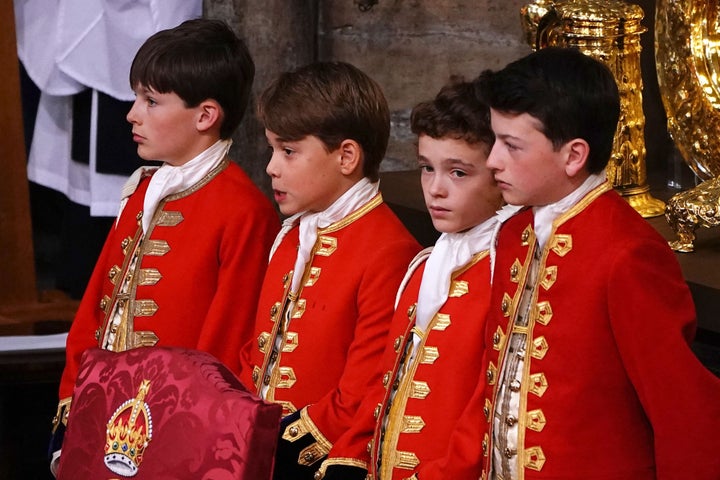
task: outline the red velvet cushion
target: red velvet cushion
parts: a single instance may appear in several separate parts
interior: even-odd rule
[[[210,354],[178,348],[148,347],[116,353],[93,348],[84,354],[76,385],[59,463],[58,480],[69,480],[130,478],[158,480],[167,479],[217,480],[236,479],[256,480],[270,479],[278,432],[281,409],[280,405],[266,403],[247,391],[227,368]]]

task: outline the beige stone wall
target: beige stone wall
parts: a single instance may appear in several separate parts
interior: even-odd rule
[[[415,140],[408,127],[409,112],[416,103],[431,98],[453,74],[472,79],[486,68],[497,69],[514,59],[530,52],[521,27],[519,10],[528,0],[381,0],[367,12],[360,11],[357,4],[364,0],[205,0],[204,16],[227,19],[246,38],[255,58],[258,70],[255,91],[261,90],[268,81],[280,72],[316,59],[346,61],[357,65],[378,81],[386,93],[392,112],[392,136],[382,171],[415,169]],[[653,54],[654,0],[632,0],[646,11],[644,24],[650,29],[640,38],[643,45],[643,106],[645,111],[648,176],[665,178],[672,143],[666,131],[664,113],[658,93]],[[251,116],[245,120],[236,139],[237,158],[257,183],[266,189],[268,182],[263,169],[268,155],[262,131]]]
[[[454,74],[471,80],[485,68],[498,69],[511,60],[527,53],[531,50],[524,40],[519,13],[520,7],[528,2],[521,0],[381,0],[369,11],[361,12],[353,0],[321,0],[319,6],[318,41],[318,57],[322,60],[340,60],[352,63],[365,71],[383,87],[392,112],[392,136],[382,170],[406,170],[415,168],[415,154],[414,139],[409,129],[409,115],[413,105],[432,97]]]

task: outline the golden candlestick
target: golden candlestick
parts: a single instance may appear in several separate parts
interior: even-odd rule
[[[620,95],[620,118],[614,140],[613,152],[607,167],[607,175],[615,188],[638,213],[647,218],[662,215],[665,210],[665,203],[651,196],[646,174],[644,130],[645,120],[642,108],[642,79],[640,61],[640,35],[648,30],[640,24],[645,14],[639,6],[616,0],[580,0],[560,2],[538,0],[520,9],[527,39],[535,39],[531,46],[536,49],[550,46],[573,47],[607,65],[616,79]],[[545,14],[537,21],[537,13],[544,10]]]

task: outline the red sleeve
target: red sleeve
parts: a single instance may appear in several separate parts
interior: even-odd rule
[[[683,478],[714,480],[720,478],[720,438],[717,434],[720,420],[720,381],[698,361],[689,345],[694,335],[696,321],[692,298],[673,254],[662,241],[634,243],[619,254],[612,267],[608,301],[611,325],[624,366],[653,428],[657,479],[664,480]]]
[[[318,428],[330,442],[335,442],[343,432],[352,425],[354,415],[369,387],[380,383],[381,374],[379,364],[393,315],[395,295],[409,263],[419,250],[419,246],[413,242],[396,242],[373,252],[362,260],[366,265],[357,293],[357,306],[358,316],[354,333],[354,337],[349,349],[344,369],[338,382],[338,386],[308,408],[309,415]]]
[[[464,411],[458,419],[456,423],[448,443],[445,455],[438,459],[426,462],[421,462],[416,471],[418,478],[422,480],[467,479],[479,479],[482,473],[483,461],[483,450],[482,446],[488,431],[488,425],[483,410],[485,394],[485,379],[482,375],[478,380],[478,384]]]
[[[211,352],[236,374],[240,374],[240,364],[239,351],[253,333],[258,299],[270,249],[280,225],[277,215],[268,203],[268,209],[247,209],[240,218],[227,222],[226,229],[220,242],[219,255],[219,271],[216,291],[207,312],[197,344],[197,350]]]
[[[89,348],[97,346],[97,341],[95,336],[98,325],[95,313],[98,309],[104,281],[107,275],[108,271],[106,258],[111,247],[117,245],[118,241],[114,240],[115,229],[114,226],[107,237],[92,273],[71,326],[66,343],[66,363],[61,377],[59,389],[59,399],[71,398],[82,354]]]

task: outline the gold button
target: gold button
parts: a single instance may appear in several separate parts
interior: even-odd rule
[[[483,408],[483,412],[486,418],[487,419],[488,419],[490,414],[490,410],[488,406],[486,406]]]
[[[375,419],[378,419],[381,409],[381,404],[378,404],[374,410],[373,414]]]
[[[505,419],[505,422],[508,426],[512,427],[513,426],[517,423],[517,419],[513,416],[511,415],[507,415]]]
[[[519,380],[515,379],[510,384],[510,390],[513,392],[518,392],[520,389],[521,385]]]
[[[509,302],[506,300],[504,298],[501,304],[501,309],[503,313],[507,313],[509,309]]]
[[[95,332],[95,340],[99,340],[101,333],[101,328],[97,328]]]
[[[105,310],[107,306],[107,299],[103,298],[100,302],[99,306],[101,310]]]
[[[315,457],[315,454],[311,452],[306,452],[303,456],[303,457],[306,462],[310,462],[314,461]]]
[[[395,339],[394,344],[394,350],[397,352],[399,349],[401,345],[402,341],[402,336],[399,336]]]
[[[487,455],[488,447],[488,443],[487,439],[483,439],[482,444],[483,455],[485,456]]]
[[[143,211],[142,210],[140,211],[136,214],[136,218],[138,221],[142,219],[143,215]]]
[[[517,265],[513,265],[510,270],[510,274],[512,278],[514,278],[518,275],[519,271]]]
[[[408,318],[412,318],[414,314],[416,308],[416,304],[412,304],[414,305],[409,306],[407,312],[407,314]]]
[[[265,375],[263,379],[263,384],[267,386],[270,384],[270,375]]]
[[[521,238],[522,242],[527,242],[529,238],[529,232],[530,231],[526,230],[522,232]]]
[[[282,283],[285,284],[287,283],[289,279],[289,275],[287,274],[288,273],[284,274],[282,279]]]
[[[517,450],[509,448],[506,448],[504,452],[505,456],[505,457],[509,459],[513,457],[517,454]]]
[[[392,386],[393,390],[397,390],[399,386],[399,380],[396,380],[394,381]]]
[[[497,346],[498,345],[499,345],[501,337],[499,332],[495,332],[495,333],[493,336],[493,345]]]
[[[274,362],[277,360],[278,356],[278,352],[274,350],[273,350],[270,356],[270,362]]]
[[[323,473],[319,470],[317,470],[313,475],[313,479],[316,480],[320,480],[324,477]]]
[[[278,308],[278,306],[277,305],[273,305],[270,310],[271,316],[272,317],[273,317],[277,314]]]
[[[387,386],[389,382],[391,374],[391,373],[389,370],[388,373],[387,371],[383,377],[383,381],[382,379],[383,386]]]
[[[486,376],[489,383],[493,383],[494,375],[492,370],[490,369],[488,369],[486,373]]]
[[[259,375],[257,371],[255,371],[252,373],[252,377],[253,383],[256,383],[259,377]]]
[[[258,340],[258,345],[261,349],[265,346],[266,342],[266,341],[265,337],[261,335],[261,336],[258,337],[257,342]]]
[[[288,432],[291,437],[295,437],[298,435],[299,431],[297,427],[298,426],[293,426],[288,429]]]
[[[128,238],[126,238],[122,240],[121,244],[121,248],[124,249],[129,245],[130,241],[130,239]]]
[[[111,280],[112,279],[117,275],[117,271],[113,268],[108,272],[108,276]]]
[[[371,453],[373,446],[373,440],[370,440],[367,445],[367,452],[370,453]]]

